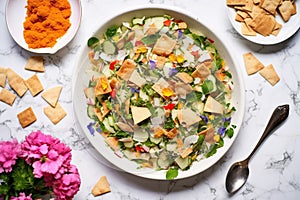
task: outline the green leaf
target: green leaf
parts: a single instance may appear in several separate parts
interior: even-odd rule
[[[111,27],[107,29],[106,33],[105,33],[108,38],[110,38],[114,36],[117,32],[118,26],[116,25],[115,25],[111,26]]]
[[[178,175],[178,168],[176,167],[172,168],[169,168],[167,172],[166,173],[166,178],[167,180],[171,180],[177,177]]]
[[[207,158],[213,155],[217,152],[217,148],[220,146],[218,144],[214,144],[210,146],[210,149],[206,155]]]
[[[99,39],[95,37],[90,37],[92,38],[89,38],[87,43],[88,47],[92,47],[94,45],[99,42]]]
[[[204,81],[202,85],[202,90],[204,94],[208,94],[212,91],[214,86],[213,87],[213,82],[212,81],[207,79],[207,80]]]
[[[175,122],[173,120],[171,116],[167,118],[166,119],[164,126],[164,129],[173,129],[175,126]]]
[[[234,129],[232,128],[230,128],[226,130],[225,134],[230,138],[232,137],[234,133]]]
[[[141,39],[141,40],[144,44],[148,46],[151,45],[155,44],[159,37],[160,37],[159,34],[154,34],[152,35],[146,36]]]

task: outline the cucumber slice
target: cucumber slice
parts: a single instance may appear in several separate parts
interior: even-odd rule
[[[148,137],[149,139],[149,135],[148,132],[144,129],[140,128],[136,128],[138,129],[134,130],[133,138],[134,140],[139,142],[143,142],[147,141]]]
[[[95,107],[91,105],[88,105],[87,109],[87,113],[89,117],[89,118],[93,119],[95,115],[94,107],[95,109]]]
[[[158,144],[162,141],[162,137],[158,138],[152,137],[150,137],[150,141],[156,144]]]
[[[113,133],[115,133],[115,130],[110,126],[108,118],[105,118],[103,121],[103,123],[108,132]]]
[[[134,142],[132,141],[130,142],[125,142],[123,143],[126,148],[132,148],[134,146]]]
[[[189,157],[181,158],[183,157],[178,156],[175,160],[175,161],[182,170],[188,167],[190,162],[189,161]]]
[[[103,50],[105,53],[110,55],[115,53],[116,52],[116,48],[115,43],[114,45],[111,41],[107,40],[105,41],[104,41],[102,45],[103,45]]]

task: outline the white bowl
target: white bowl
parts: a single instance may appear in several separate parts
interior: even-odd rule
[[[34,53],[46,53],[53,54],[55,53],[66,45],[72,40],[76,33],[80,25],[81,19],[81,4],[80,0],[71,0],[70,2],[72,14],[71,13],[70,19],[71,25],[65,35],[58,39],[56,44],[50,48],[37,48],[39,49],[28,48],[28,45],[25,40],[23,36],[23,23],[26,17],[26,10],[27,0],[8,0],[6,6],[5,14],[7,27],[12,37],[18,45],[27,50]]]
[[[108,27],[115,24],[120,24],[125,21],[128,21],[134,17],[153,16],[168,14],[176,19],[180,19],[184,20],[192,31],[199,30],[207,36],[215,41],[215,44],[219,52],[226,62],[229,67],[232,74],[235,87],[232,98],[232,102],[237,110],[232,117],[232,123],[236,125],[235,134],[231,139],[225,137],[224,146],[218,149],[217,153],[210,157],[199,162],[194,162],[189,170],[185,171],[180,171],[177,179],[188,177],[199,173],[207,169],[216,163],[227,151],[233,143],[238,134],[239,129],[242,123],[244,112],[244,100],[245,102],[244,86],[241,73],[232,54],[229,50],[230,48],[222,42],[219,36],[218,36],[206,26],[191,16],[187,14],[187,12],[174,7],[158,5],[152,5],[135,7],[111,16],[105,23],[99,25],[99,28],[94,32],[94,36],[101,36]],[[151,179],[166,180],[165,176],[166,170],[156,171],[152,169],[137,169],[138,165],[136,163],[125,158],[121,158],[115,155],[113,151],[105,144],[104,139],[100,134],[91,135],[87,128],[87,126],[91,121],[87,115],[87,107],[86,98],[83,91],[84,87],[87,87],[90,77],[85,73],[86,68],[89,64],[88,56],[89,48],[85,46],[79,56],[73,78],[73,88],[72,90],[74,111],[77,122],[78,130],[82,130],[91,143],[99,153],[114,165],[127,172],[142,177]],[[82,43],[86,45],[88,38]]]

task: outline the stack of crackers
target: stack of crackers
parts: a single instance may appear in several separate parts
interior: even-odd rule
[[[25,80],[11,68],[6,68],[0,67],[0,85],[2,89],[0,93],[0,101],[12,106],[18,94],[20,98],[25,94],[28,89],[34,98],[45,89],[44,88],[39,78],[37,73],[31,76],[29,79]],[[51,88],[43,92],[41,95],[45,101],[50,105],[44,108],[44,113],[55,125],[66,116],[66,112],[64,110],[58,102],[59,97],[63,86],[56,86],[58,87]],[[37,118],[32,108],[33,107],[29,107],[17,114],[17,116],[23,129],[28,126],[37,120]],[[26,64],[25,69],[30,71],[42,73],[46,70],[44,69],[43,56],[33,56],[28,59]],[[6,89],[6,78],[9,86],[13,91]]]
[[[244,62],[246,70],[248,75],[250,75],[254,74],[258,72],[262,76],[273,86],[278,82],[279,82],[280,78],[275,70],[274,66],[271,64],[265,67],[260,60],[255,57],[251,52],[246,52],[248,53],[243,54]]]
[[[258,33],[264,36],[272,35],[277,36],[282,27],[282,25],[275,18],[278,13],[279,13],[284,22],[288,22],[291,16],[297,13],[296,5],[294,0],[226,0],[227,6],[233,7],[236,11],[235,20],[241,23],[241,31],[243,35],[250,36],[256,36]]]

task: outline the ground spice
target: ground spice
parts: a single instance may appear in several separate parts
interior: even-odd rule
[[[71,8],[70,3],[66,0],[27,0],[27,14],[25,22],[23,23],[24,29],[23,35],[26,42],[29,48],[38,48],[53,47],[56,43],[58,38],[62,37],[66,33],[69,28],[71,24],[69,19],[71,15]]]

